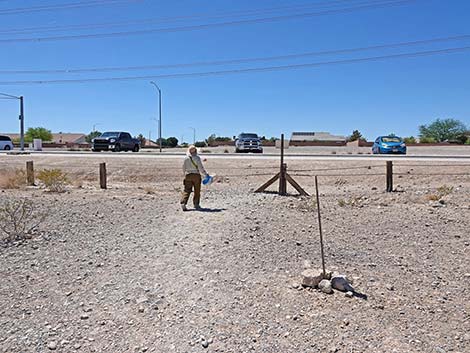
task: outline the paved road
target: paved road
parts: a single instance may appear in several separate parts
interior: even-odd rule
[[[336,160],[375,161],[385,160],[402,161],[425,161],[470,162],[470,155],[358,155],[334,155],[330,154],[326,155],[318,154],[292,154],[286,153],[285,160],[323,160],[332,161]],[[96,153],[84,151],[43,151],[41,152],[31,152],[30,155],[38,156],[67,157],[100,158],[129,158],[138,159],[142,158],[171,159],[178,159],[183,157],[184,153],[172,152],[165,152],[161,154],[158,152],[141,152],[137,153],[127,152],[116,153],[110,152],[106,152]],[[257,154],[242,154],[208,153],[202,155],[206,158],[240,159],[257,160],[267,160],[280,159],[279,154],[274,154],[266,153],[261,155]],[[10,153],[0,152],[0,156],[13,156],[19,152]]]

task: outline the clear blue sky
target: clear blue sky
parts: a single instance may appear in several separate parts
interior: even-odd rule
[[[192,140],[191,126],[197,128],[197,138],[202,139],[213,133],[224,136],[233,136],[242,131],[257,132],[268,137],[295,131],[328,131],[335,134],[347,135],[357,128],[369,139],[392,132],[402,136],[417,135],[418,126],[439,118],[453,117],[470,125],[470,51],[450,54],[279,71],[157,80],[163,91],[163,135]],[[348,48],[470,34],[470,2],[466,0],[416,0],[404,5],[262,23],[256,23],[199,30],[99,39],[44,42],[4,43],[1,39],[104,32],[182,26],[223,21],[206,19],[78,31],[28,33],[20,35],[0,34],[0,70],[66,69],[182,63],[280,55]],[[0,86],[0,92],[26,96],[26,127],[43,126],[55,132],[90,132],[95,123],[99,130],[126,130],[132,133],[156,136],[157,98],[156,91],[147,80],[74,84]],[[0,31],[30,27],[86,24],[220,13],[317,3],[325,1],[240,0],[236,1],[223,0],[139,1],[85,8],[2,15],[4,9],[79,2],[80,0],[45,1],[19,0],[2,0],[0,4]],[[290,60],[220,66],[120,72],[69,74],[0,74],[0,81],[38,80],[153,75],[182,72],[197,72],[338,60],[455,47],[470,46],[470,39],[446,43]],[[18,107],[15,101],[0,100],[0,132],[18,132]],[[297,11],[286,10],[257,16],[264,17],[317,11],[321,9],[308,8]],[[345,7],[368,0],[344,0],[341,4]],[[255,18],[232,16],[227,20]]]

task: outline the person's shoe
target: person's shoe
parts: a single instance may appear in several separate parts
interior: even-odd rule
[[[199,205],[195,205],[194,207],[196,210],[200,210],[203,208]]]
[[[183,204],[181,205],[182,211],[186,212],[184,211],[188,211],[187,207],[185,207],[187,206]]]

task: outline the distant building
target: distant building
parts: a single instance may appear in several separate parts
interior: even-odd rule
[[[341,136],[333,135],[328,132],[293,132],[291,136],[291,141],[296,142],[330,142],[343,143],[347,141],[347,137]]]
[[[51,142],[57,144],[67,144],[71,145],[86,144],[86,135],[82,133],[52,133],[52,141],[43,141],[46,142]],[[4,135],[8,136],[13,140],[19,140],[20,138],[20,134],[16,133],[6,133],[2,135]]]

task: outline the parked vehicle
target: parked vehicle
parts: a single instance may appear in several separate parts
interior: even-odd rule
[[[126,132],[105,132],[98,137],[97,137],[92,140],[93,145],[92,150],[95,152],[97,152],[109,150],[115,152],[125,151],[129,151],[138,152],[140,148],[140,142],[137,138],[132,138],[130,134]]]
[[[406,144],[404,142],[402,138],[395,136],[379,136],[375,141],[372,147],[372,154],[389,154],[393,153],[402,154],[406,154],[407,150]]]
[[[253,133],[240,133],[235,140],[235,152],[237,153],[246,152],[263,153],[263,149],[261,141],[257,134]]]
[[[13,145],[11,138],[8,136],[0,135],[0,150],[12,150],[14,146]]]

